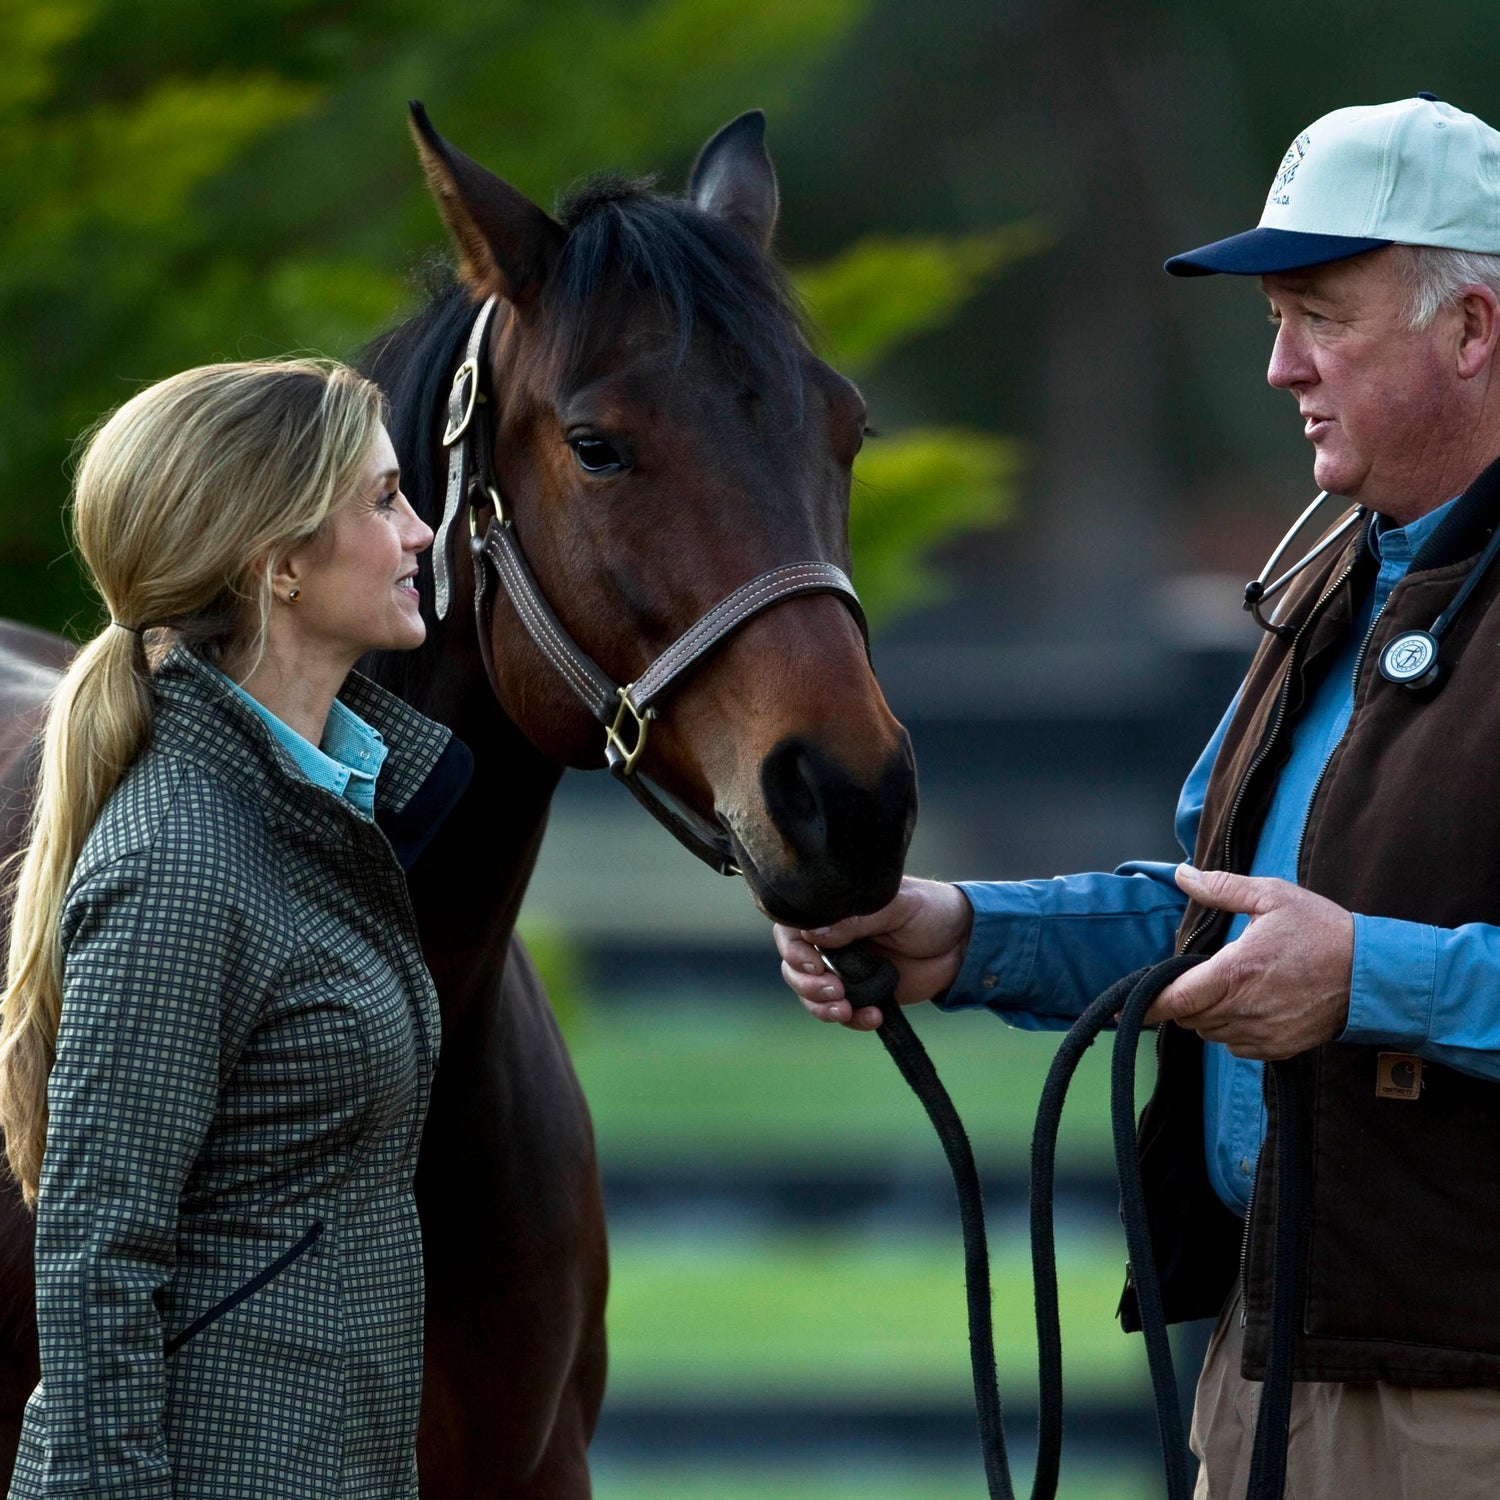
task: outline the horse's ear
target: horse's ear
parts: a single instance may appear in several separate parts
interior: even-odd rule
[[[744,113],[719,130],[703,147],[692,167],[687,194],[698,208],[727,220],[763,253],[769,249],[777,217],[779,198],[774,168],[764,145],[765,114],[759,109]]]
[[[560,225],[524,195],[449,144],[435,131],[419,101],[410,101],[410,125],[427,182],[461,254],[460,275],[478,290],[519,303],[533,295],[546,278],[566,234]]]

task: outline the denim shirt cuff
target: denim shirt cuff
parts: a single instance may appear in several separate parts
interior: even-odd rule
[[[1430,1038],[1435,991],[1438,929],[1428,925],[1387,918],[1375,918],[1355,914],[1349,1019],[1338,1041],[1358,1044],[1398,1046],[1414,1050]]]
[[[932,1002],[943,1010],[957,1010],[979,1007],[1002,1007],[1020,1002],[1028,992],[1033,973],[1041,926],[1034,893],[1021,882],[960,882],[956,884],[974,910],[973,928],[961,968],[952,986]]]

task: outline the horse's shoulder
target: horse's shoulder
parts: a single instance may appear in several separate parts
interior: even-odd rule
[[[12,621],[0,620],[0,857],[11,853],[24,838],[35,768],[32,748],[41,730],[47,699],[55,688],[74,649],[60,637]]]
[[[15,621],[0,620],[0,712],[8,716],[39,704],[54,687],[74,654],[74,647],[61,637]]]

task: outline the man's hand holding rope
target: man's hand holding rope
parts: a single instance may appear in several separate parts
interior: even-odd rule
[[[1350,997],[1354,926],[1352,914],[1332,902],[1285,880],[1201,871],[1184,863],[1177,871],[1177,883],[1184,892],[1207,908],[1250,915],[1250,925],[1238,939],[1172,983],[1145,1014],[1148,1025],[1170,1022],[1198,1031],[1204,1039],[1224,1043],[1234,1055],[1271,1062],[1290,1057],[1337,1037],[1345,1029]]]
[[[805,930],[776,925],[773,935],[782,958],[782,976],[812,1017],[863,1031],[876,1030],[882,1019],[879,1009],[870,1005],[853,1011],[839,977],[826,968],[817,950],[839,948],[861,940],[875,953],[894,961],[900,976],[895,998],[904,1006],[925,1001],[949,988],[959,973],[972,928],[973,911],[966,896],[955,885],[906,877],[893,901],[876,913],[847,919],[825,928]]]

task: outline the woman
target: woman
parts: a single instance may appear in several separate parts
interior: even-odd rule
[[[0,1112],[10,1166],[37,1211],[36,1267],[42,1379],[28,1406],[10,1497],[408,1497],[416,1494],[414,1444],[421,1380],[422,1275],[412,1179],[438,1041],[437,1007],[387,826],[408,853],[461,790],[467,755],[446,731],[349,670],[366,650],[417,647],[426,634],[415,591],[416,560],[432,535],[403,497],[377,389],[346,368],[305,361],[206,366],[145,389],[98,429],[80,465],[73,502],[77,541],[112,622],[76,656],[49,708],[32,839],[17,884],[0,1040]]]

